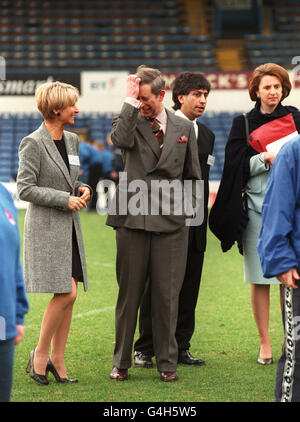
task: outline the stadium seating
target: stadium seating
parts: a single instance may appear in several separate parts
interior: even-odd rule
[[[185,17],[185,13],[180,0],[125,0],[71,0],[48,1],[28,0],[2,0],[0,11],[0,28],[1,42],[0,55],[6,58],[7,69],[12,73],[57,72],[71,72],[78,75],[82,70],[121,70],[134,71],[137,65],[143,63],[161,69],[164,73],[188,70],[198,70],[215,72],[218,68],[215,55],[216,41],[212,30],[211,35],[193,35]],[[267,0],[265,4],[271,5],[272,24],[270,34],[249,34],[244,36],[248,62],[247,70],[252,70],[259,64],[271,61],[280,64],[288,69],[294,66],[291,62],[292,57],[299,55],[300,47],[300,0]],[[42,119],[38,113],[11,114],[0,114],[0,181],[8,181],[14,178],[18,167],[18,148],[21,139],[39,126]],[[211,180],[219,180],[223,169],[225,145],[235,113],[207,112],[199,119],[216,134],[214,154],[216,158],[210,174]],[[111,129],[112,114],[88,113],[80,113],[75,125],[76,129],[86,129],[92,139],[105,141],[107,135]]]
[[[18,167],[18,150],[20,142],[27,134],[37,129],[43,120],[39,113],[21,114],[15,114],[7,113],[0,115],[0,181],[7,182],[14,180]],[[233,118],[236,114],[222,112],[220,113],[207,112],[207,114],[198,120],[208,126],[216,135],[214,152],[215,158],[215,164],[211,169],[210,180],[220,180],[223,168],[225,143],[226,143]],[[96,140],[102,140],[105,144],[107,136],[111,130],[111,122],[113,117],[111,113],[80,113],[80,117],[76,117],[75,129],[87,128],[90,138]]]
[[[274,62],[288,69],[293,68],[292,58],[299,55],[300,47],[300,0],[288,0],[284,2],[278,0],[274,0],[272,9],[271,34],[250,34],[245,35],[246,47],[250,70],[263,63],[270,62]]]
[[[200,69],[204,71],[216,71],[220,64],[216,57],[217,43],[213,25],[209,35],[192,35],[193,29],[190,25],[187,12],[181,0],[168,0],[164,2],[157,0],[128,0],[124,1],[114,0],[88,0],[83,2],[78,0],[61,0],[57,2],[32,0],[18,0],[14,1],[2,0],[0,11],[0,26],[1,42],[0,55],[6,58],[7,68],[12,73],[20,73],[44,70],[50,72],[58,71],[79,72],[84,69],[111,70],[124,70],[133,71],[139,64],[143,63],[158,67],[164,72]],[[272,61],[291,69],[291,58],[298,53],[300,45],[300,0],[288,0],[284,2],[277,0],[268,0],[263,2],[271,11],[270,33],[245,35],[245,48],[250,70],[263,62]],[[209,14],[213,20],[214,13],[213,2],[199,1],[199,16],[197,21],[201,25]],[[201,9],[200,4],[210,5],[210,9]]]
[[[300,33],[293,34],[283,33],[273,33],[269,35],[260,35],[254,34],[245,36],[246,40],[246,45],[251,70],[262,63],[271,62],[276,63],[288,69],[293,69],[292,58],[299,55],[300,47]]]
[[[112,70],[134,70],[141,63],[157,66],[164,72],[200,68],[208,71],[216,68],[213,39],[206,36],[192,36],[180,7],[180,2],[176,0],[161,1],[157,0],[148,1],[130,0],[125,2],[116,0],[107,0],[71,1],[61,0],[53,8],[53,2],[33,0],[19,0],[12,2],[5,0],[1,2],[0,16],[1,55],[6,58],[7,66],[10,72],[29,72],[35,70],[57,71],[57,69],[75,72],[79,72],[83,69]]]
[[[284,2],[277,0],[275,0],[274,15],[274,21],[273,25],[276,32],[281,33],[300,33],[300,29],[299,25],[300,21],[300,0],[287,0]]]

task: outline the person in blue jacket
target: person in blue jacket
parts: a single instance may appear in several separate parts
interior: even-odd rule
[[[276,277],[282,283],[283,297],[282,312],[284,327],[284,344],[282,354],[278,362],[275,391],[276,401],[300,401],[300,331],[298,325],[300,321],[300,278],[299,274],[300,268],[300,136],[298,136],[284,145],[278,154],[271,169],[268,180],[262,210],[262,226],[257,246],[263,271],[265,278]]]
[[[81,141],[80,144],[79,155],[80,161],[81,173],[79,179],[84,182],[88,182],[90,175],[90,170],[95,166],[97,170],[96,173],[96,180],[98,183],[99,177],[110,178],[112,169],[112,150],[104,149],[102,141],[98,141],[91,143]]]
[[[28,302],[25,291],[23,275],[20,259],[20,243],[18,226],[17,221],[17,211],[14,205],[12,197],[3,184],[0,183],[0,266],[1,270],[0,275],[0,402],[8,402],[10,399],[13,375],[14,347],[22,340],[24,332],[24,316],[28,311]]]
[[[89,175],[89,169],[91,165],[95,148],[89,143],[84,141],[80,141],[79,148],[80,170],[80,175],[78,179],[79,180],[85,183],[87,183],[87,182]]]
[[[103,142],[97,140],[93,142],[93,154],[91,154],[89,170],[89,175],[87,181],[95,193],[97,190],[97,185],[100,179],[111,179],[112,165],[112,151],[104,148]],[[97,201],[98,197],[96,193],[89,203],[89,211],[96,211],[97,205]]]

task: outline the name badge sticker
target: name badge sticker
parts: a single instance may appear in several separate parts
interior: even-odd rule
[[[80,166],[78,165],[80,165],[79,156],[75,155],[68,155],[69,164],[72,165]]]
[[[215,157],[209,154],[208,156],[207,163],[208,165],[213,166],[215,161]]]

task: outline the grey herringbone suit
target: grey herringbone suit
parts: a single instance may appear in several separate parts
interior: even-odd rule
[[[154,347],[158,371],[175,371],[177,364],[177,345],[175,337],[179,293],[183,279],[186,262],[188,234],[188,229],[185,225],[186,217],[183,211],[180,216],[173,212],[168,215],[162,214],[162,198],[159,203],[160,215],[151,215],[151,212],[135,215],[128,210],[127,215],[120,215],[118,205],[123,193],[120,184],[117,193],[117,214],[108,216],[107,224],[116,228],[117,254],[117,278],[119,286],[119,293],[116,311],[116,341],[113,364],[122,370],[131,366],[131,355],[138,310],[146,282],[150,278],[152,293],[152,315],[154,338]],[[167,124],[162,153],[155,136],[152,131],[151,123],[144,118],[136,108],[125,102],[119,116],[113,121],[112,138],[114,145],[122,150],[126,175],[129,183],[141,180],[148,186],[147,192],[139,192],[142,196],[140,203],[151,205],[151,181],[169,181],[189,179],[195,181],[201,177],[195,134],[191,123],[175,115],[167,110]],[[170,209],[174,209],[175,195],[171,190],[170,195]],[[133,196],[131,192],[127,192],[128,204]],[[185,142],[179,141],[185,138]]]

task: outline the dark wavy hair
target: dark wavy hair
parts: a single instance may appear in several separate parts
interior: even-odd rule
[[[183,72],[178,75],[173,82],[171,86],[172,90],[172,97],[174,104],[172,109],[176,110],[181,108],[181,104],[177,97],[180,95],[188,95],[191,91],[199,89],[203,89],[208,91],[209,94],[211,87],[209,82],[202,72],[192,72],[186,71],[188,72]]]
[[[248,89],[250,97],[252,101],[257,101],[258,97],[257,96],[257,92],[259,88],[260,83],[263,76],[268,75],[277,77],[280,81],[282,86],[282,96],[281,101],[288,96],[291,90],[291,84],[288,73],[283,67],[274,63],[266,63],[259,66],[254,70],[250,80]]]

